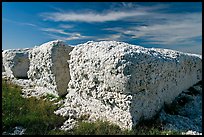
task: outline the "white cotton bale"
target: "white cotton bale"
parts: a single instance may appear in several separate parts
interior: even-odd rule
[[[69,46],[63,42],[58,40],[54,40],[56,41],[51,41],[43,44],[40,46],[36,46],[30,53],[29,57],[30,61],[30,65],[28,73],[28,77],[37,84],[36,85],[36,86],[43,87],[50,89],[53,93],[54,94],[61,96],[65,95],[67,92],[68,83],[70,79],[69,66],[68,61],[70,58],[69,52],[74,48],[70,46]]]
[[[100,42],[88,42],[77,46],[70,52],[71,57],[69,66],[70,68],[71,79],[69,83],[67,98],[65,102],[64,107],[56,111],[56,114],[67,115],[74,115],[69,113],[71,110],[75,112],[75,117],[86,114],[90,116],[89,120],[97,119],[98,118],[107,120],[118,125],[122,128],[128,128],[130,129],[142,119],[148,119],[152,117],[163,107],[164,103],[169,104],[184,90],[188,88],[202,79],[202,58],[198,55],[188,54],[172,50],[151,48],[144,48],[140,46],[132,45],[126,43],[113,41],[102,41]],[[66,129],[66,122],[63,128]]]
[[[29,64],[30,64],[28,56],[31,49],[25,48],[27,49],[16,49],[4,50],[2,53],[3,62],[2,66],[3,68],[1,69],[5,71],[7,76],[13,78],[26,78],[28,77],[27,74],[29,68]]]

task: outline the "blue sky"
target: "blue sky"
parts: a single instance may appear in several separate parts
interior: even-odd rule
[[[90,41],[112,40],[121,41],[145,47],[167,48],[190,53],[202,54],[202,2],[2,2],[2,49],[31,48],[37,45],[40,45],[46,42],[57,39],[64,40],[67,44],[74,45]]]

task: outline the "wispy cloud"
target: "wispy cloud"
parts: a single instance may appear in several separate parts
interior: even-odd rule
[[[103,29],[105,30],[118,32],[124,35],[129,35],[131,39],[132,38],[136,39],[141,38],[152,44],[168,44],[166,45],[175,44],[183,44],[190,40],[198,37],[202,37],[202,15],[201,13],[197,13],[175,14],[169,14],[161,15],[161,13],[156,14],[155,12],[154,14],[155,16],[159,15],[164,18],[165,16],[165,22],[159,23],[158,22],[153,20],[153,18],[151,23],[146,23],[146,25],[133,27],[121,28],[122,27],[109,28]]]
[[[142,5],[141,3],[129,2],[121,2],[116,8],[116,9],[120,9],[124,10],[129,9],[133,9],[137,11],[143,11],[150,12],[158,10],[163,9],[169,8],[169,5],[163,3],[159,3],[149,6]]]
[[[37,27],[37,25],[33,24],[34,23],[24,22],[20,22],[12,20],[5,18],[1,19],[4,21],[5,21],[19,25],[24,25],[28,26]]]
[[[121,3],[123,7],[128,8],[132,8],[136,5],[134,3],[130,2],[123,2]]]
[[[64,9],[62,9],[58,7],[54,6],[50,4],[49,6],[48,4],[48,7],[56,11],[60,12],[64,12]]]
[[[112,34],[104,36],[101,37],[96,39],[98,41],[103,41],[104,40],[109,41],[114,40],[118,41],[124,38],[121,38],[124,36],[120,33],[117,34]]]
[[[83,39],[89,39],[93,37],[91,36],[84,36],[78,33],[72,35],[71,36],[64,39],[64,40],[69,41],[70,40]]]
[[[59,27],[60,28],[62,29],[52,28],[43,28],[34,24],[30,23],[23,22],[19,22],[12,20],[4,18],[3,17],[3,21],[5,21],[17,24],[18,25],[23,25],[35,27],[39,30],[45,32],[44,34],[45,34],[51,37],[51,38],[58,39],[66,41],[78,39],[82,39],[93,38],[90,36],[84,36],[79,33],[75,32],[73,33],[67,32],[66,33],[64,29],[67,29],[75,27],[72,25],[64,24],[60,24]],[[64,35],[65,36],[60,36],[60,35]]]
[[[69,33],[62,31],[64,30],[59,30],[50,28],[46,30],[50,30],[49,31],[45,31],[44,35],[45,34],[49,36],[54,39],[59,39],[65,41],[67,41],[79,39],[89,39],[94,37],[92,36],[87,36],[81,35],[81,34],[76,32],[74,33]],[[61,36],[58,34],[66,34],[62,36]]]
[[[65,24],[61,24],[60,23],[59,28],[68,29],[75,27],[73,25]]]
[[[42,32],[43,31],[54,33],[66,35],[71,35],[72,33],[65,32],[65,31],[61,29],[49,28],[41,28]]]
[[[44,19],[44,20],[61,21],[72,21],[89,22],[99,22],[114,21],[119,20],[130,17],[137,16],[141,16],[146,14],[146,12],[142,11],[137,11],[134,10],[130,11],[110,11],[105,13],[101,13],[91,12],[90,11],[85,13],[67,12],[67,13],[62,12],[46,13],[42,13],[41,15]]]
[[[37,27],[37,25],[30,23],[20,23],[21,25],[25,25],[35,27]]]
[[[53,39],[63,40],[64,38],[65,37],[61,36],[51,33],[47,32],[43,32],[43,34],[48,36]]]

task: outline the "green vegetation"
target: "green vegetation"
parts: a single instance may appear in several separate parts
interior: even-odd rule
[[[133,128],[133,130],[121,130],[119,126],[112,124],[106,121],[105,122],[98,120],[97,121],[93,123],[85,122],[80,121],[78,124],[79,125],[72,130],[70,131],[65,132],[67,131],[54,130],[51,132],[49,132],[53,135],[181,135],[181,132],[165,130],[162,129],[162,124],[157,122],[153,124],[154,120],[146,120],[141,122],[140,124]]]
[[[151,119],[147,120],[141,120],[138,124],[138,125],[133,128],[134,134],[137,135],[181,135],[182,133],[177,131],[173,131],[165,130],[163,128],[164,123],[163,123],[159,120],[157,115]]]
[[[34,134],[32,135],[39,134],[48,134],[50,129],[56,128],[63,124],[64,120],[65,120],[63,117],[57,116],[53,113],[57,106],[54,106],[50,101],[41,99],[38,100],[37,98],[33,97],[26,99],[21,96],[21,92],[20,87],[17,86],[5,80],[2,80],[2,127],[3,131],[7,131],[8,132],[12,130],[15,126],[21,126],[26,128],[26,130],[25,134]]]
[[[132,131],[125,130],[121,130],[119,126],[112,124],[106,121],[102,122],[104,121],[97,120],[97,121],[93,123],[83,122],[79,122],[79,123],[78,127],[74,128],[75,129],[71,132],[74,133],[76,135],[126,135],[133,134]]]
[[[8,81],[3,79],[2,84],[2,125],[3,133],[4,131],[8,132],[12,132],[12,129],[17,126],[21,126],[26,128],[25,134],[28,135],[163,135],[170,134],[168,135],[177,134],[181,134],[181,133],[169,131],[162,130],[162,124],[157,121],[153,119],[148,121],[143,121],[132,130],[123,130],[119,128],[119,126],[112,124],[107,121],[103,122],[99,120],[93,123],[83,122],[90,116],[85,115],[78,119],[78,125],[73,130],[69,131],[62,131],[58,129],[66,119],[62,117],[56,116],[53,112],[57,109],[57,105],[53,105],[53,101],[48,100],[55,97],[52,95],[47,95],[45,100],[42,98],[38,99],[34,97],[28,98],[23,98],[21,95],[21,88],[13,84]]]
[[[45,98],[48,99],[52,99],[57,98],[55,95],[51,94],[46,94]]]

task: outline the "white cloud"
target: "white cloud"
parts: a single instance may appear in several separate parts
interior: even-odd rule
[[[67,41],[71,40],[82,39],[86,39],[91,37],[89,36],[83,36],[79,34],[79,35],[76,34],[69,37],[63,39]]]
[[[131,2],[123,2],[121,3],[123,7],[124,6],[126,8],[131,8],[135,6],[135,4]]]
[[[109,41],[114,40],[118,40],[122,39],[121,36],[123,36],[119,33],[120,34],[116,34],[106,35],[106,37],[96,39],[99,41],[104,41],[102,40]]]
[[[38,26],[32,23],[26,22],[20,22],[8,19],[4,18],[1,20],[9,22],[20,25],[24,25],[29,26],[36,27]]]
[[[56,11],[60,12],[64,12],[64,10],[58,7],[54,6],[50,4],[49,6],[48,4],[48,7]]]
[[[115,8],[119,7],[117,8],[124,9],[134,9],[138,11],[138,10],[140,11],[144,11],[149,12],[157,10],[169,8],[169,5],[168,5],[164,3],[157,3],[153,5],[149,6],[146,6],[140,3],[130,2],[121,2],[121,4],[118,4],[122,6],[118,6]]]
[[[157,44],[169,44],[167,45],[174,44],[182,44],[187,42],[185,41],[190,41],[190,40],[198,37],[202,37],[202,15],[201,13],[197,13],[175,14],[167,14],[163,15],[160,13],[154,13],[154,16],[159,16],[159,14],[161,18],[165,18],[165,22],[159,23],[153,19],[151,23],[145,23],[148,25],[142,26],[131,27],[123,28],[116,27],[114,28],[107,28],[103,30],[105,30],[118,32],[124,35],[128,35],[132,38],[136,39],[140,38],[144,39],[150,43]]]
[[[94,38],[91,36],[84,36],[79,33],[69,33],[69,35],[64,36],[60,36],[52,33],[52,30],[50,34],[50,31],[46,31],[48,32],[44,33],[54,39],[59,39],[60,40],[67,41],[79,39],[85,39]],[[57,30],[53,32],[58,32]],[[62,31],[58,31],[60,32]]]
[[[60,40],[64,40],[64,37],[54,34],[47,32],[42,33],[50,37],[51,38]]]
[[[72,25],[65,24],[61,24],[60,23],[59,28],[68,29],[75,27]]]
[[[95,36],[96,40],[113,40],[126,41],[134,39],[138,39],[143,40],[143,43],[148,44],[154,44],[161,45],[166,48],[177,46],[179,50],[188,51],[188,49],[196,52],[200,52],[202,48],[202,43],[200,39],[202,39],[202,12],[171,12],[171,4],[155,4],[151,6],[147,6],[141,5],[137,3],[124,3],[119,3],[120,6],[113,7],[113,9],[108,9],[100,13],[91,11],[77,12],[74,11],[70,12],[60,11],[52,13],[44,13],[40,15],[45,19],[43,20],[60,21],[65,21],[63,22],[71,21],[92,23],[96,22],[119,21],[124,21],[128,22],[128,26],[126,23],[123,27],[114,26],[116,27],[101,29],[108,31],[112,33],[115,32],[115,34],[109,34],[101,36]],[[77,39],[82,38],[82,36],[70,35],[67,38],[67,40],[73,39]],[[66,29],[66,24],[65,26],[61,25],[59,28]],[[70,28],[69,24],[67,24],[67,28]],[[197,48],[194,48],[195,45],[198,45]],[[187,48],[186,50],[183,48]]]
[[[81,13],[69,12],[65,13],[60,12],[50,13],[42,13],[41,16],[44,17],[44,20],[61,21],[72,21],[89,22],[99,22],[114,21],[119,20],[130,17],[138,16],[142,16],[146,14],[148,14],[144,11],[137,11],[133,10],[131,11],[111,11],[104,13],[97,13],[91,12]]]
[[[41,28],[42,31],[50,32],[55,33],[66,35],[71,35],[72,33],[65,32],[65,31],[61,29],[47,28]]]
[[[21,25],[26,25],[34,27],[37,27],[37,25],[30,23],[21,23]]]

